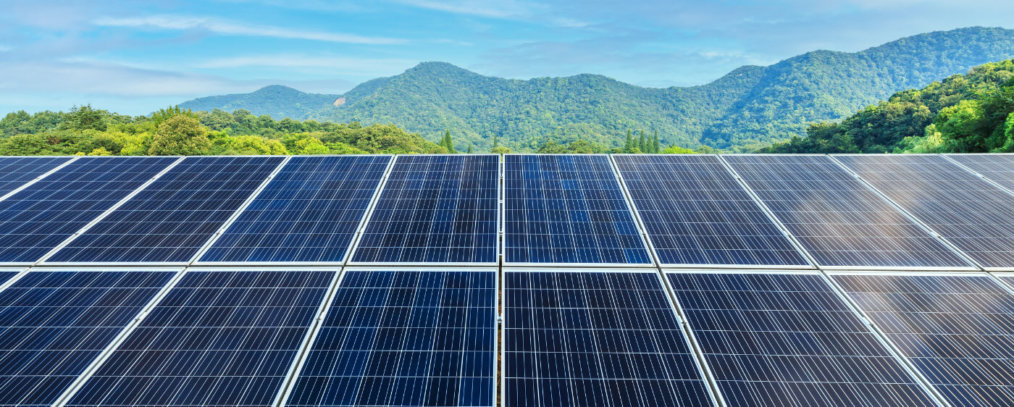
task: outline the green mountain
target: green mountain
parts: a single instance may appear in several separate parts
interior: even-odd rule
[[[1014,152],[1014,59],[977,66],[965,74],[954,75],[920,89],[912,89],[896,93],[887,100],[866,108],[839,122],[816,123],[809,128],[806,137],[794,137],[789,141],[764,148],[760,152],[777,153],[870,153],[893,152],[899,153],[982,152]]]
[[[773,142],[804,135],[811,122],[841,119],[900,90],[922,86],[980,64],[1014,57],[1014,30],[975,27],[916,35],[855,53],[814,51],[764,67],[744,66],[711,83],[695,87],[643,88],[598,75],[583,74],[569,77],[514,80],[484,76],[444,63],[423,63],[399,75],[366,82],[343,95],[306,94],[287,88],[269,87],[250,94],[197,99],[180,105],[194,110],[247,109],[255,114],[339,122],[392,123],[436,142],[449,128],[460,151],[471,145],[484,151],[497,142],[517,150],[531,150],[547,141],[568,142],[579,138],[613,147],[622,144],[628,129],[658,132],[663,143],[693,147],[704,145],[735,151],[749,151]]]

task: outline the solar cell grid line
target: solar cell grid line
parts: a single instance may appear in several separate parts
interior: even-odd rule
[[[975,269],[971,265],[878,194],[828,157],[820,155],[723,155],[722,159],[742,178],[766,207],[774,214],[821,267],[826,269],[931,270]]]
[[[893,273],[859,274],[833,273],[832,278],[912,364],[952,406],[1014,406],[1014,298],[1006,288],[984,273]]]
[[[221,157],[195,156],[186,158],[149,186],[44,261],[45,264],[115,263],[126,264],[184,264],[190,261],[213,235],[263,182],[272,171],[283,161],[282,157],[225,156]]]
[[[607,155],[555,155],[537,154],[525,155],[505,154],[505,263],[525,264],[563,263],[573,265],[607,264],[620,265],[649,265],[653,264],[629,206]]]
[[[270,182],[202,256],[199,263],[223,263],[233,262],[256,263],[342,263],[359,225],[391,159],[389,155],[377,156],[313,156],[293,157]]]
[[[381,189],[381,193],[355,246],[350,265],[389,265],[410,263],[416,265],[490,265],[496,263],[498,247],[497,235],[499,200],[499,155],[401,155],[396,158],[390,173]]]
[[[988,270],[1006,269],[1014,270],[1014,213],[1009,208],[1014,205],[1014,196],[942,157],[937,155],[907,155],[839,155],[833,157],[859,176],[981,266]]]
[[[934,406],[936,402],[896,357],[848,306],[817,272],[773,273],[733,273],[673,272],[666,275],[728,406],[832,406],[853,405]]]
[[[50,270],[32,269],[0,293],[0,405],[51,405],[87,368],[135,317],[177,272],[171,271]]]
[[[0,201],[1,201],[19,189],[28,186],[32,181],[49,174],[77,158],[78,157],[0,157]]]
[[[947,154],[943,156],[983,176],[990,181],[1004,188],[1009,191],[1014,191],[1014,154]]]
[[[284,397],[286,406],[388,406],[415,405],[438,406],[491,406],[495,404],[497,325],[496,317],[497,297],[496,271],[475,269],[441,270],[390,270],[353,268],[345,271],[291,388]]]
[[[54,173],[0,202],[0,261],[4,263],[33,264],[102,214],[128,196],[174,162],[177,158],[167,157],[81,157]]]
[[[779,227],[775,224],[715,155],[614,155],[613,159],[648,234],[649,241],[663,266],[709,266],[806,268],[812,267]]]
[[[73,406],[116,405],[211,406],[264,406],[273,404],[336,272],[319,270],[205,270],[192,268],[185,272],[182,278],[80,387],[64,405]]]
[[[694,406],[717,405],[707,383],[702,368],[693,352],[658,273],[633,270],[621,271],[601,269],[584,271],[504,271],[502,378],[501,406],[543,405],[564,406],[606,405],[655,406]]]

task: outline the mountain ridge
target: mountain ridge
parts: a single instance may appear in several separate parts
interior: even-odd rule
[[[529,150],[548,140],[565,142],[580,138],[613,146],[623,142],[627,129],[657,131],[665,144],[688,146],[708,145],[733,151],[746,151],[803,133],[811,122],[841,119],[900,90],[921,87],[952,74],[963,73],[977,65],[1014,57],[1014,29],[972,27],[914,35],[856,52],[817,50],[792,57],[767,66],[743,65],[709,83],[685,87],[652,88],[633,85],[598,74],[579,74],[570,76],[509,79],[487,76],[444,62],[423,62],[396,76],[372,79],[340,95],[304,93],[291,88],[266,87],[248,94],[214,96],[185,102],[181,106],[194,110],[241,109],[278,118],[311,119],[342,122],[391,123],[436,141],[446,129],[452,132],[458,149],[474,146],[481,150],[497,143],[519,150]],[[342,106],[331,105],[339,96],[346,99]]]

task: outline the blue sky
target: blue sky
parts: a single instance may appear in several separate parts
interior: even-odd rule
[[[128,114],[142,114],[195,97],[252,91],[267,84],[283,84],[311,92],[340,93],[367,79],[397,74],[423,61],[446,61],[483,74],[515,78],[598,73],[637,85],[660,87],[704,84],[744,64],[766,65],[814,49],[856,51],[912,34],[970,26],[1010,26],[1014,3],[1008,0],[965,1],[867,0],[820,2],[809,0],[634,1],[416,0],[327,1],[323,0],[85,1],[31,0],[0,0],[0,111],[65,110],[80,103]]]

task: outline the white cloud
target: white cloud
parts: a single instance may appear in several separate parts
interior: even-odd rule
[[[392,0],[398,3],[415,7],[452,13],[495,18],[507,18],[523,16],[529,14],[528,8],[514,1],[505,0],[495,2],[491,2],[472,0],[453,0],[449,1],[431,0]]]
[[[351,34],[316,31],[295,30],[281,27],[253,25],[219,19],[203,17],[164,15],[120,18],[116,17],[101,17],[92,21],[93,25],[108,27],[146,28],[168,30],[202,30],[225,35],[265,37],[308,40],[341,43],[383,45],[381,44],[397,44],[406,43],[405,39],[363,36]]]
[[[359,58],[328,56],[311,56],[295,54],[269,54],[267,55],[254,55],[222,58],[209,60],[196,65],[196,67],[217,69],[222,68],[257,67],[312,68],[326,68],[348,74],[354,73],[361,74],[368,74],[391,71],[401,71],[417,62],[409,59]]]

